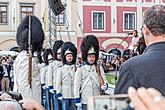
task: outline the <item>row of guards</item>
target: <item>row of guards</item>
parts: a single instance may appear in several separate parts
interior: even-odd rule
[[[53,51],[50,49],[45,49],[44,52],[43,57],[39,58],[41,53],[43,42],[45,37],[43,32],[41,23],[37,17],[33,16],[28,16],[24,18],[24,19],[18,27],[16,39],[20,50],[21,51],[16,59],[15,64],[15,85],[14,89],[22,94],[24,98],[32,98],[36,100],[36,101],[40,101],[41,95],[42,97],[42,102],[47,110],[53,109],[54,110],[58,110],[61,108],[64,110],[68,109],[73,110],[78,107],[82,107],[85,110],[87,110],[87,101],[88,97],[93,96],[97,96],[103,93],[109,94],[113,94],[114,89],[108,84],[102,67],[97,64],[99,57],[99,46],[98,39],[93,35],[86,35],[81,43],[82,60],[84,63],[78,66],[75,64],[77,55],[77,50],[74,44],[70,42],[61,43],[61,45],[59,45],[56,40],[53,47]],[[39,80],[38,78],[38,67],[37,65],[40,58],[39,64],[40,62],[39,71],[41,75]],[[41,79],[42,91],[42,95],[40,93],[40,83],[37,82]],[[34,53],[37,53],[38,58],[34,57]],[[71,58],[65,57],[70,54],[72,58]],[[23,63],[30,64],[25,66]],[[27,79],[27,76],[29,81],[23,81]],[[50,72],[49,68],[53,69]],[[72,72],[68,70],[73,69]],[[73,105],[73,107],[70,106]]]
[[[51,110],[53,107],[53,110],[61,110],[61,109],[63,106],[62,100],[62,96],[63,94],[56,90],[56,85],[54,86],[52,82],[50,86],[49,83],[49,81],[43,81],[42,83],[42,78],[41,79],[41,87],[42,93],[41,97],[42,99],[42,103],[45,107],[47,110]],[[31,92],[33,88],[34,90],[33,84],[34,82],[32,81],[33,77],[32,72],[33,74],[32,65],[32,59],[33,55],[32,55],[34,51],[41,50],[41,48],[34,47],[37,46],[32,44],[35,42],[33,41],[37,39],[32,38],[33,34],[31,34],[36,32],[33,32],[33,29],[31,25],[33,24],[34,20],[30,20],[35,18],[33,17],[35,16],[29,16],[24,20],[25,22],[28,18],[29,19],[28,24],[25,28],[29,28],[25,30],[28,30],[28,46],[29,52],[28,50],[29,56],[29,68],[28,81],[30,85],[30,90]],[[84,56],[84,52],[83,53],[82,59],[85,63],[87,59],[87,55],[90,54],[91,50],[93,53],[91,54],[95,55],[96,59],[94,62],[94,65],[98,65],[97,64],[98,57],[99,51],[98,53],[99,47],[98,42],[96,39],[98,39],[94,36],[91,36],[91,35],[87,37],[93,38],[92,40],[86,39],[88,41],[84,41],[84,43],[89,43],[86,45],[81,46],[84,48],[85,48],[86,52],[87,52],[85,57],[83,57]],[[101,78],[101,82],[100,80],[100,76],[102,77],[102,75],[97,75],[98,74],[96,70],[95,76],[90,76],[92,75],[88,76],[92,78],[93,79],[91,81],[90,78],[86,78],[90,80],[90,82],[96,82],[99,84],[93,83],[91,84],[94,84],[99,87],[96,90],[91,87],[87,87],[91,89],[87,91],[94,91],[98,96],[101,92],[100,89],[102,89],[106,92],[110,92],[109,91],[107,84],[104,84],[103,78]],[[75,106],[80,106],[80,104],[79,103],[84,101],[86,102],[81,104],[87,109],[87,104],[86,104],[88,95],[89,96],[94,96],[90,94],[85,93],[87,94],[82,93],[84,92],[86,87],[83,87],[84,90],[81,91],[81,96],[79,96],[80,94],[78,93],[80,88],[78,89],[76,89],[77,99],[78,99],[76,103],[77,105]],[[51,53],[48,52],[47,57],[45,53],[43,56],[45,55],[45,57],[43,57],[43,60],[45,64],[45,67],[40,66],[42,67],[41,68],[44,69],[48,67],[49,60],[50,62],[52,58],[53,59],[57,61],[59,61],[58,59],[49,57]],[[58,65],[56,69],[54,65],[53,67],[54,67],[53,73],[47,72],[49,74],[53,74],[49,76],[47,79],[52,79],[54,74],[59,68],[61,66],[65,65],[65,63],[62,64],[61,60],[59,65],[59,63],[56,65]],[[60,47],[56,49],[56,53],[55,50],[54,48],[52,56],[54,57],[57,57],[57,53],[59,49],[61,46]],[[36,93],[38,92],[34,92],[37,94],[35,95],[34,96],[33,92],[31,96],[35,97],[37,100],[37,96],[39,96],[40,95]],[[98,77],[99,76],[98,81],[96,81],[94,80],[97,79],[92,77]],[[20,47],[22,42],[18,42],[19,47]],[[23,97],[25,97],[29,94],[25,94],[26,92],[23,95]],[[55,45],[55,47],[58,47],[60,45]],[[83,51],[85,50],[82,49],[81,47],[81,51]],[[22,93],[24,92],[20,91],[18,91]],[[93,67],[96,69],[96,67],[94,66]],[[62,49],[60,52],[62,53]],[[88,84],[88,81],[84,81],[87,82]],[[19,26],[20,28],[22,27],[20,26]],[[24,49],[23,47],[22,51]],[[97,41],[97,42],[93,42],[96,41]],[[93,45],[96,44],[95,46]],[[62,60],[64,59],[63,57]],[[53,81],[55,80],[54,78]],[[69,91],[64,91],[67,92]],[[22,23],[24,23],[23,21]],[[20,40],[19,38],[18,40]],[[41,40],[43,40],[42,38]],[[47,69],[46,71],[48,71]],[[42,74],[40,75],[42,76]],[[82,83],[84,83],[83,81]],[[18,35],[17,36],[18,38]],[[71,43],[71,40],[70,41]],[[26,47],[27,49],[27,46]],[[110,91],[111,93],[111,90]],[[83,96],[84,95],[86,96]]]
[[[42,90],[42,105],[46,108],[44,109],[51,110],[63,110],[62,107],[62,102],[59,98],[59,92],[56,91],[52,85],[53,84],[49,84],[50,82],[48,81],[46,85],[43,77],[45,76],[41,76]],[[48,64],[48,61],[52,60],[53,58],[52,59],[53,54],[50,49],[44,51],[46,52],[43,55],[43,59],[46,63],[46,65],[49,65],[47,69],[49,69],[49,67],[57,67],[53,69],[56,73],[57,71],[56,75],[58,72],[57,73],[58,68],[59,68],[64,64],[65,66],[65,63],[60,62],[60,61],[57,57],[57,55],[61,53],[61,47],[63,43],[62,41],[56,41],[54,44],[53,48],[53,52],[56,53],[54,56],[56,60],[55,62],[54,60],[54,65],[51,64],[53,63]],[[115,58],[119,56],[119,54],[115,53],[116,52],[120,52],[115,50],[115,51],[114,53],[114,51],[109,54],[110,53],[101,52],[99,53],[101,57],[106,57],[107,59],[107,61],[111,61],[114,57]],[[69,47],[67,46],[68,48],[64,47],[66,48],[65,50],[66,52],[62,51],[65,53],[67,52]],[[53,76],[49,74],[51,73],[46,73],[49,75],[49,79],[50,78]],[[113,94],[112,92],[114,89],[114,88],[113,86],[111,93],[112,94]],[[55,82],[54,87],[57,84],[57,82]],[[49,72],[51,71],[47,70],[45,71]],[[72,110],[74,108],[73,106]],[[62,61],[65,62],[67,61]],[[76,65],[79,66],[81,65]],[[46,70],[41,70],[44,71]],[[44,74],[43,72],[42,75]],[[42,66],[41,68],[43,68]],[[56,77],[55,75],[54,77]],[[58,45],[60,46],[57,46]]]
[[[99,59],[99,47],[97,38],[93,35],[87,35],[83,40],[81,44],[82,58],[82,60],[84,63],[76,65],[77,51],[77,50],[73,43],[69,42],[62,43],[64,42],[60,40],[55,41],[54,45],[53,46],[53,51],[50,50],[52,49],[45,49],[44,51],[41,60],[43,57],[44,64],[41,63],[40,67],[41,71],[42,99],[42,103],[44,106],[46,110],[75,110],[80,109],[87,110],[87,101],[90,96],[95,96],[109,94],[113,94],[114,90],[114,86],[111,86],[107,81],[104,72],[103,68],[99,65],[97,64]],[[72,61],[70,57],[69,57],[71,54],[72,58]]]

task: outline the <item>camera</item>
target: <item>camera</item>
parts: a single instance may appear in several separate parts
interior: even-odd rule
[[[130,101],[128,95],[121,94],[123,95],[106,96],[98,96],[90,97],[88,100],[88,110],[134,110],[130,105]]]
[[[21,94],[17,92],[9,91],[11,92],[6,93],[9,94],[12,98],[13,99],[17,101],[24,99],[23,98]],[[3,94],[1,93],[0,93],[1,96]]]
[[[17,101],[24,99],[23,98],[21,94],[17,92],[10,91],[8,94],[12,97],[12,99],[16,100]]]

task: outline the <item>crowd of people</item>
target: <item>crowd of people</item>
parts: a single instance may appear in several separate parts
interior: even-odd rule
[[[0,82],[1,87],[0,85],[0,91],[7,92],[11,91],[12,89],[13,91],[14,81],[14,70],[13,72],[14,68],[13,66],[14,60],[12,56],[4,56],[0,58],[0,78],[1,84]]]
[[[165,46],[165,30],[164,26],[165,18],[165,6],[163,5],[155,5],[150,8],[145,12],[142,30],[147,47],[143,53],[143,54],[136,57],[131,58],[120,67],[119,76],[119,77],[115,90],[115,94],[124,94],[128,93],[128,87],[129,89],[129,93],[130,97],[133,102],[136,109],[138,110],[142,109],[143,110],[163,110],[165,109],[162,103],[164,103],[164,99],[161,95],[162,93],[163,97],[165,95],[165,91],[164,84],[162,83],[165,78],[165,74],[164,76],[165,71],[164,66],[165,62],[165,58],[161,56],[163,56],[165,52],[164,50]],[[145,89],[143,88],[149,88],[151,87],[156,88],[158,91],[151,89]],[[137,91],[134,89],[138,89]]]
[[[165,110],[165,100],[164,96],[165,94],[164,83],[162,83],[165,79],[165,71],[164,66],[165,62],[165,58],[163,58],[165,45],[165,6],[161,5],[154,5],[145,12],[142,32],[142,36],[139,40],[136,29],[133,33],[133,38],[131,42],[130,50],[132,58],[126,60],[124,56],[116,58],[108,63],[103,59],[102,63],[99,63],[99,43],[97,37],[93,35],[88,35],[83,38],[80,49],[81,51],[81,58],[77,56],[77,49],[72,42],[63,42],[61,39],[54,42],[53,49],[48,48],[44,50],[42,47],[45,37],[40,20],[34,16],[26,16],[17,29],[16,39],[20,50],[20,53],[14,61],[12,57],[2,57],[0,69],[1,77],[1,88],[3,92],[8,92],[11,90],[21,93],[23,100],[16,102],[12,100],[10,96],[2,94],[0,97],[0,107],[5,110],[9,109],[10,110],[34,109],[41,110],[45,109],[50,110],[87,110],[87,101],[89,97],[102,95],[127,94],[128,95],[135,110]],[[108,66],[108,70],[119,70],[119,77],[114,91],[108,82],[105,75],[105,71]],[[144,40],[147,47],[145,50]],[[29,38],[31,41],[29,44]],[[33,48],[29,48],[30,45]],[[44,108],[41,105],[42,104]]]

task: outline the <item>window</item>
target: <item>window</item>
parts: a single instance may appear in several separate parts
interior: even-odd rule
[[[135,28],[135,13],[124,13],[124,30],[134,30]]]
[[[33,6],[21,6],[21,22],[25,16],[29,15],[33,15]]]
[[[0,23],[8,23],[8,19],[7,21],[8,18],[7,5],[1,5],[0,3]]]
[[[100,30],[104,29],[104,12],[93,12],[93,29],[102,29]]]
[[[57,16],[56,17],[56,21],[57,25],[64,25],[65,24],[65,20],[66,14],[65,16],[65,11],[62,12],[62,13]]]

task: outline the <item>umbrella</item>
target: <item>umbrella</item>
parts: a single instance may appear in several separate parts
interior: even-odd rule
[[[10,51],[0,51],[0,56],[9,56],[7,55],[13,56],[17,56],[19,53],[20,52]]]

